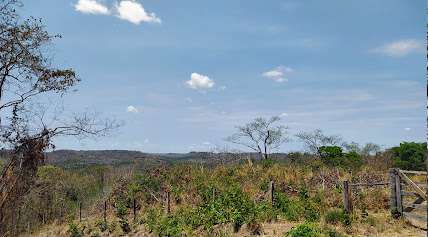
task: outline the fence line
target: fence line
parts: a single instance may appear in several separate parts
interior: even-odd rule
[[[416,183],[411,180],[406,174],[417,175],[421,175],[426,176],[428,172],[418,171],[411,171],[396,169],[390,169],[391,197],[391,211],[396,214],[397,217],[403,216],[410,224],[423,229],[427,229],[427,204],[423,204],[427,202],[427,193],[422,189],[427,187],[426,184],[422,187]],[[404,188],[409,188],[410,191],[404,190]],[[411,200],[410,202],[404,200],[404,199]]]

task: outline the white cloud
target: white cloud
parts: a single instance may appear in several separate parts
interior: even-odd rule
[[[147,137],[144,141],[144,144],[146,144],[150,143],[150,141]]]
[[[406,131],[410,131],[412,129],[408,127],[407,127],[403,129]]]
[[[196,73],[192,73],[191,75],[191,79],[185,82],[188,87],[194,89],[198,90],[201,89],[207,89],[212,88],[215,84],[213,80],[212,80],[207,76]]]
[[[289,67],[279,66],[271,70],[265,72],[261,75],[264,77],[277,82],[284,82],[288,81],[288,78],[286,76],[287,73],[291,73],[295,71],[291,68]]]
[[[142,22],[161,23],[161,19],[157,17],[155,13],[150,13],[145,10],[142,4],[134,0],[124,0],[119,2],[116,6],[117,13],[119,18],[130,22],[134,24],[139,24]]]
[[[388,56],[395,57],[402,57],[414,52],[423,52],[424,48],[424,44],[420,41],[412,39],[408,39],[404,40],[401,40],[389,43],[381,46],[372,50],[372,52],[384,54]]]
[[[110,12],[108,8],[95,0],[79,0],[75,6],[75,10],[86,14],[101,14],[106,15],[110,14]]]
[[[289,116],[288,113],[284,113],[286,112],[282,113],[281,112],[280,117],[288,117]]]
[[[138,113],[141,111],[132,105],[129,105],[127,108],[127,112],[132,113]]]

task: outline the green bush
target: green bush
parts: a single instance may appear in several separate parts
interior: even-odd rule
[[[324,232],[326,237],[344,237],[346,236],[340,233],[335,230],[331,229],[326,229],[322,232]]]
[[[330,224],[336,224],[340,222],[341,223],[345,226],[349,226],[352,223],[350,215],[346,213],[342,210],[338,209],[333,209],[335,210],[328,211],[325,216],[325,221]]]
[[[293,228],[285,234],[285,236],[290,237],[320,237],[322,236],[322,232],[317,225],[316,225],[312,223],[303,223]]]
[[[160,236],[170,236],[172,237],[177,236],[182,236],[183,233],[189,232],[193,227],[192,223],[196,217],[196,213],[186,209],[180,210],[178,212],[171,215],[164,215],[160,209],[151,208],[153,209],[149,209],[144,219],[145,224],[148,230]],[[195,227],[199,224],[200,223],[196,223]]]
[[[177,216],[175,215],[171,215],[173,216],[165,216],[159,220],[159,225],[157,230],[157,234],[160,236],[180,237],[184,231],[185,229],[185,225],[181,219]]]
[[[405,143],[401,143],[399,147],[394,147],[390,149],[393,153],[393,163],[394,167],[395,167],[407,170],[426,170],[427,147],[427,143],[403,142]]]
[[[260,162],[263,168],[268,168],[272,167],[275,163],[275,161],[273,159],[269,158],[267,159],[262,159]]]
[[[242,191],[239,187],[230,187],[229,189],[221,193],[213,200],[207,203],[202,204],[199,208],[198,212],[201,223],[206,229],[210,229],[217,224],[232,223],[239,228],[243,224],[255,219],[256,215],[255,210],[255,205],[253,201],[246,195]]]
[[[206,194],[205,201],[195,208],[181,208],[171,215],[166,216],[158,209],[149,209],[144,218],[144,222],[148,230],[162,236],[165,235],[176,236],[180,236],[180,233],[187,232],[202,227],[207,230],[211,230],[214,225],[232,223],[237,231],[244,223],[253,223],[255,226],[258,220],[270,220],[275,218],[274,210],[265,202],[255,204],[239,187],[233,186],[226,190],[217,194],[215,198],[207,195],[212,192],[210,188],[202,189],[202,195]]]
[[[334,167],[339,166],[341,165],[341,161],[343,157],[343,152],[341,147],[335,146],[324,146],[320,147],[319,151],[321,155],[321,159],[326,165]]]
[[[350,152],[343,155],[343,160],[340,165],[344,168],[352,169],[354,170],[360,168],[363,164],[363,160],[360,154],[359,154],[355,151],[350,151]]]
[[[309,201],[305,203],[307,205],[304,205],[304,214],[305,220],[312,222],[318,221],[320,218],[319,210],[316,206],[312,201]]]
[[[159,210],[155,208],[152,208],[148,209],[144,217],[143,216],[144,223],[147,229],[151,232],[155,232],[157,229],[158,221],[161,217],[161,214]]]
[[[74,223],[70,223],[69,226],[67,233],[68,232],[70,236],[71,237],[83,237],[84,235],[84,228],[79,228],[79,226],[78,225]]]
[[[198,190],[198,193],[204,203],[208,203],[209,202],[215,198],[215,196],[214,194],[216,190],[214,186],[208,185],[200,185],[197,190]]]
[[[125,218],[129,211],[128,208],[127,204],[124,201],[120,200],[115,203],[115,213],[118,218],[123,219]]]
[[[304,213],[304,208],[298,200],[296,200],[290,199],[283,194],[284,193],[275,192],[275,201],[274,206],[276,210],[278,210],[279,214],[286,219],[292,221],[296,221],[300,219],[300,218]]]
[[[353,150],[347,153],[343,153],[342,148],[337,146],[324,146],[320,148],[321,158],[322,162],[327,165],[331,167],[340,167],[348,169],[356,169],[360,168],[363,164],[363,160],[360,154]]]
[[[258,222],[268,222],[273,221],[277,219],[277,212],[273,206],[267,201],[261,201],[255,205],[255,214],[256,212],[255,221]]]

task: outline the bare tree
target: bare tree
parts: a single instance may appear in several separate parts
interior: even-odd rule
[[[382,149],[379,145],[371,142],[367,143],[362,147],[361,152],[362,155],[368,157],[366,156],[370,156],[378,154]]]
[[[321,129],[316,129],[316,130],[309,132],[303,132],[299,133],[295,136],[302,141],[307,149],[311,152],[319,157],[321,157],[320,147],[324,146],[328,146],[341,145],[342,141],[342,137],[335,135],[331,135],[329,136],[324,134]]]
[[[343,145],[347,151],[354,151],[361,155],[366,157],[374,155],[381,151],[381,147],[378,145],[374,143],[369,142],[364,145],[359,145],[359,144],[355,142],[351,142],[349,143],[343,143]]]
[[[227,138],[226,139],[227,141],[247,147],[256,152],[265,159],[269,158],[269,153],[273,150],[277,149],[284,143],[288,141],[287,132],[288,127],[281,125],[276,125],[280,120],[280,118],[275,116],[269,119],[261,118],[257,118],[253,121],[243,126],[237,126],[238,132]]]
[[[40,110],[38,108],[44,107],[49,99],[57,100],[62,98],[68,91],[80,81],[73,69],[59,69],[54,67],[48,54],[48,47],[53,40],[61,36],[51,35],[46,31],[41,20],[32,18],[21,20],[15,10],[23,4],[18,0],[0,0],[0,147],[13,150],[12,156],[8,164],[4,167],[0,180],[0,237],[6,230],[5,223],[19,204],[21,199],[29,190],[38,167],[44,162],[44,151],[50,147],[53,147],[52,138],[61,135],[68,135],[81,137],[105,135],[107,131],[118,126],[114,120],[100,120],[88,113],[77,115],[66,116],[62,119],[55,115],[48,115],[44,109]],[[46,122],[49,117],[51,122],[49,127]]]

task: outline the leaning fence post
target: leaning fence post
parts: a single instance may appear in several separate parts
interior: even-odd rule
[[[343,182],[343,197],[344,209],[346,213],[350,213],[351,211],[351,202],[350,197],[349,182],[350,181],[346,180],[344,181]]]

